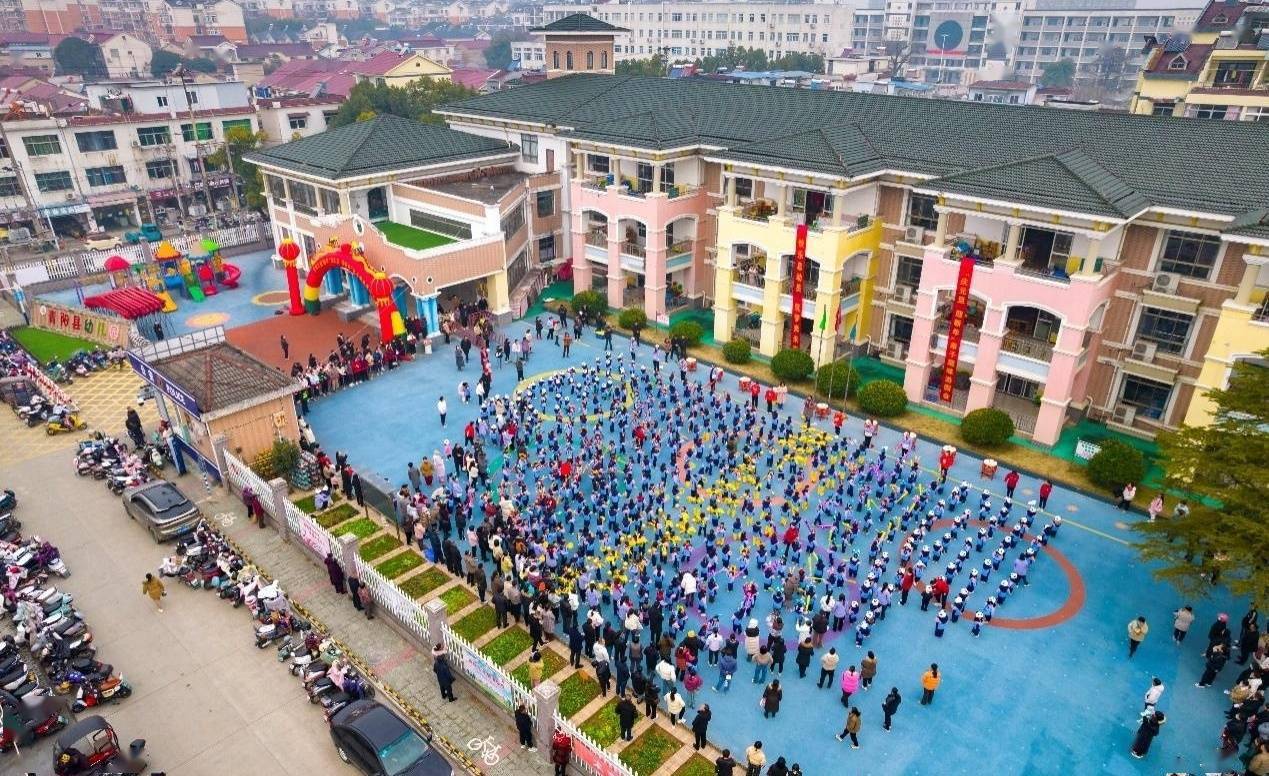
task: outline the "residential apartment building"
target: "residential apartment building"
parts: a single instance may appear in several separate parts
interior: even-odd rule
[[[1248,121],[1269,121],[1269,6],[1216,0],[1208,5],[1191,33],[1160,37],[1150,41],[1148,59],[1138,79],[1131,107],[1134,113]]]
[[[174,116],[184,115],[190,110],[244,109],[250,107],[250,94],[245,84],[237,80],[224,80],[199,74],[183,82],[178,78],[99,81],[85,84],[84,89],[90,108],[111,113],[144,113],[149,114],[170,113]]]
[[[345,99],[341,96],[293,96],[274,98],[261,98],[256,100],[257,118],[260,130],[266,134],[262,145],[271,146],[315,135],[325,131]]]
[[[112,79],[135,78],[149,75],[152,56],[152,47],[135,32],[98,32],[87,34],[88,39],[100,48],[106,67],[106,77]]]
[[[1268,345],[1269,169],[1262,162],[1269,128],[1245,122],[1205,122],[963,101],[913,100],[876,95],[743,86],[704,81],[576,74],[448,105],[441,113],[455,130],[518,144],[558,173],[574,287],[601,289],[613,307],[640,306],[655,320],[690,305],[712,310],[715,341],[750,338],[766,356],[796,344],[822,363],[851,348],[862,348],[902,369],[909,399],[955,415],[985,405],[1006,409],[1022,432],[1047,445],[1056,442],[1067,419],[1088,415],[1147,438],[1188,418],[1200,391],[1221,384],[1230,363]],[[950,346],[953,291],[969,281],[961,340]],[[807,226],[804,260],[795,249],[801,225]]]
[[[232,41],[245,43],[247,39],[242,7],[232,0],[203,1],[199,0],[0,0],[0,31],[42,33],[60,35],[99,31],[140,33],[148,36],[180,42],[195,34],[221,34]]]
[[[151,0],[149,26],[150,32],[162,39],[181,41],[193,35],[221,35],[231,42],[244,43],[248,42],[242,6],[232,0]]]
[[[680,2],[666,3],[611,3],[588,6],[572,4],[548,4],[543,7],[543,19],[548,24],[580,11],[628,31],[617,36],[615,48],[616,61],[646,58],[659,53],[670,59],[702,57],[718,53],[732,45],[763,49],[773,58],[790,53],[817,53],[825,56],[836,54],[850,46],[852,7],[848,4],[746,2],[742,4],[718,2]]]
[[[0,224],[32,226],[37,218],[59,231],[93,231],[100,227],[118,227],[206,212],[206,189],[219,210],[230,207],[234,199],[234,179],[205,159],[222,146],[226,130],[235,127],[257,130],[252,107],[195,110],[193,117],[169,112],[118,114],[93,113],[63,118],[9,118],[0,122]],[[208,166],[205,180],[200,160]]]

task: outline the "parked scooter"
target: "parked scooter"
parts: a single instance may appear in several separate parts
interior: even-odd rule
[[[121,676],[108,678],[96,684],[90,684],[80,687],[72,704],[72,711],[79,713],[88,708],[92,708],[125,699],[132,694],[132,688]]]
[[[51,436],[60,433],[64,433],[81,430],[87,428],[87,424],[77,412],[66,411],[49,419],[46,424],[46,434]]]

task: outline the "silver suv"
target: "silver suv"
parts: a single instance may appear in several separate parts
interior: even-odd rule
[[[198,507],[183,494],[174,484],[160,480],[150,482],[125,490],[122,495],[123,503],[126,512],[145,527],[157,543],[176,537],[193,530],[201,516]]]

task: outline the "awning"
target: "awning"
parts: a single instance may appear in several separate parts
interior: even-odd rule
[[[122,317],[132,320],[162,311],[165,303],[155,294],[147,290],[135,287],[127,287],[84,298],[84,305],[90,309],[104,309],[114,312]]]
[[[87,203],[76,203],[72,204],[49,206],[41,206],[39,209],[40,214],[45,216],[52,217],[90,213],[92,209]]]
[[[91,195],[88,198],[88,204],[92,207],[104,207],[114,205],[130,205],[135,202],[137,194],[130,192],[116,192],[107,194]]]

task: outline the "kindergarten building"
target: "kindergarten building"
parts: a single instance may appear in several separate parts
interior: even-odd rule
[[[1206,416],[1201,391],[1223,385],[1232,364],[1269,345],[1269,168],[1263,163],[1269,130],[1264,124],[1078,112],[1036,107],[917,99],[580,72],[450,105],[440,111],[451,129],[397,135],[399,160],[360,171],[357,179],[281,160],[288,145],[260,153],[279,230],[298,232],[310,254],[329,240],[364,239],[367,257],[396,278],[398,293],[426,312],[435,294],[480,282],[498,313],[516,313],[517,279],[566,263],[576,289],[597,288],[613,307],[638,306],[659,322],[693,307],[713,316],[713,340],[750,339],[765,356],[791,346],[808,350],[818,364],[860,348],[901,369],[909,400],[955,414],[991,405],[1009,412],[1021,433],[1053,445],[1067,421],[1088,416],[1142,438]],[[526,271],[510,272],[518,217],[499,224],[521,190],[550,221],[530,222]],[[443,247],[412,248],[390,240],[394,223],[432,231],[456,241]],[[478,183],[482,175],[516,177],[510,190]],[[463,254],[488,240],[488,259]],[[569,45],[546,29],[547,48]],[[454,181],[465,175],[472,190],[456,191]],[[553,231],[560,218],[568,241]]]

